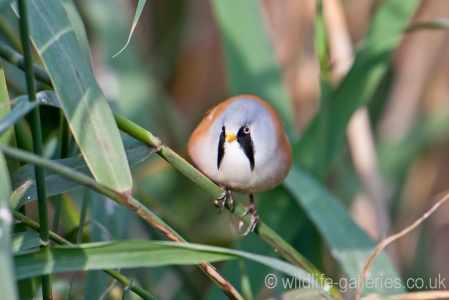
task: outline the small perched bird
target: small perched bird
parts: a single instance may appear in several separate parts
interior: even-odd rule
[[[244,194],[249,194],[249,204],[244,215],[252,213],[251,223],[243,235],[247,234],[255,229],[259,217],[255,207],[253,194],[273,188],[280,184],[286,177],[292,165],[292,153],[290,144],[281,119],[276,111],[270,104],[258,97],[251,95],[239,95],[224,101],[206,112],[205,116],[192,134],[188,143],[188,151],[191,158],[201,171],[224,189],[223,196],[215,201],[217,207],[222,200],[221,209],[225,206],[228,196],[231,207],[233,202],[231,190]],[[243,222],[238,226],[241,232]]]

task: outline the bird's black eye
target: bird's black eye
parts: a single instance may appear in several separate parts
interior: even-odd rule
[[[242,129],[244,134],[248,134],[252,131],[251,130],[250,126],[246,125],[248,126],[244,126]]]

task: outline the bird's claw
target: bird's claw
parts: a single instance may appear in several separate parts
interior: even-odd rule
[[[251,215],[250,224],[242,234],[243,237],[250,233],[254,231],[257,225],[259,218],[259,216],[256,210],[253,195],[250,195],[250,201],[249,205],[244,212],[241,217],[242,218],[250,213]],[[223,192],[220,197],[214,200],[214,205],[218,208],[220,208],[218,213],[221,213],[223,209],[227,204],[230,209],[233,207],[234,201],[231,191],[227,188],[223,188]],[[244,225],[244,221],[239,221],[239,232],[241,232]]]
[[[226,197],[227,193],[228,192],[224,191],[223,192],[219,198],[215,199],[214,200],[214,206],[218,208],[219,207],[220,207],[220,211],[218,212],[221,212],[223,208],[225,201],[226,203]]]
[[[241,235],[241,236],[245,236],[250,233],[254,231],[257,225],[259,218],[259,217],[256,211],[255,213],[252,214],[249,226],[247,228]],[[245,222],[241,221],[239,223],[239,232],[242,232],[242,230],[244,223]],[[246,215],[247,213],[243,214]]]
[[[241,217],[242,218],[249,214],[250,212],[252,215],[250,221],[250,223],[246,230],[242,234],[242,236],[245,236],[250,233],[254,231],[257,225],[259,218],[259,216],[255,208],[254,201],[252,197],[250,197],[250,203]],[[241,220],[239,223],[239,232],[242,232],[242,227],[243,229],[244,222]]]
[[[229,189],[225,188],[224,189],[224,190],[220,197],[216,199],[214,199],[214,206],[220,209],[218,213],[221,213],[226,205],[226,203],[228,203],[228,207],[232,207],[234,202],[231,191]]]

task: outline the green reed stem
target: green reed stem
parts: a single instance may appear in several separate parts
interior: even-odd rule
[[[36,85],[31,50],[29,27],[28,21],[27,4],[26,0],[19,0],[18,3],[20,19],[20,34],[23,52],[24,52],[25,74],[26,76],[27,90],[30,101],[36,101]],[[44,169],[39,167],[35,167],[35,172],[38,201],[38,205],[40,228],[40,238],[44,243],[43,248],[47,247],[49,239],[48,215],[46,199],[45,180],[45,176]],[[31,119],[31,128],[33,139],[33,150],[36,155],[41,156],[43,155],[42,137],[40,116],[39,105],[30,113]],[[44,275],[42,278],[42,291],[43,299],[52,299],[52,292],[51,275]]]

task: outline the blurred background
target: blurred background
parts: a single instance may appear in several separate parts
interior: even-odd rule
[[[368,104],[354,114],[348,127],[345,143],[337,158],[319,178],[343,203],[357,223],[376,241],[401,230],[418,218],[449,188],[449,30],[443,29],[419,28],[405,33],[392,54],[387,69]],[[217,23],[218,15],[210,1],[148,1],[129,45],[119,56],[112,58],[126,43],[136,8],[137,1],[75,0],[75,4],[80,13],[89,40],[95,75],[104,92],[117,111],[159,137],[167,145],[186,158],[186,145],[190,134],[208,108],[233,95],[233,84],[229,79],[229,57],[225,54],[224,37]],[[362,45],[376,13],[384,1],[368,0],[326,0],[320,1],[264,0],[257,2],[262,12],[262,25],[282,79],[285,97],[293,109],[292,120],[286,120],[292,145],[297,144],[319,110],[326,90],[337,87],[352,65],[356,51]],[[277,255],[254,234],[241,239],[237,230],[238,221],[227,212],[218,215],[211,198],[159,157],[153,157],[133,169],[136,196],[190,242],[229,247],[266,255]],[[446,204],[414,231],[386,249],[402,277],[449,278],[449,221],[449,205]],[[328,276],[336,278],[342,275],[318,232],[282,186],[256,196],[256,204],[262,219],[295,247]],[[127,270],[123,272],[164,299],[208,297],[212,299],[223,297],[195,267],[169,267],[146,270]],[[92,201],[87,235],[92,240],[136,238],[160,239],[159,234],[131,213],[107,200]],[[420,0],[410,22],[414,24],[449,19],[449,6],[446,0]],[[64,196],[64,216],[57,230],[64,236],[75,236],[80,206],[73,194]],[[233,270],[242,268],[241,262],[218,264],[226,278],[236,282],[240,280]],[[87,287],[91,284],[108,286],[111,280],[100,272],[91,272]],[[51,153],[59,121],[55,121],[46,132],[46,148]],[[268,273],[263,267],[245,262],[250,277]],[[252,287],[256,297],[272,296],[271,291],[263,289],[263,279]],[[295,161],[301,161],[298,152],[294,151]],[[247,197],[237,197],[245,204]],[[242,18],[239,26],[247,26]],[[114,297],[114,287],[108,297]],[[94,293],[101,289],[89,289]]]

